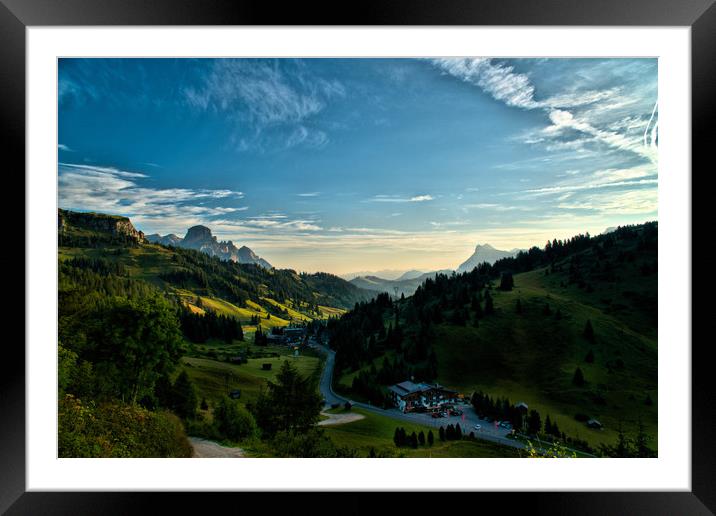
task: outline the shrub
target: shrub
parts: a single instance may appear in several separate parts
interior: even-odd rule
[[[216,406],[213,413],[214,419],[214,423],[218,432],[227,438],[236,441],[257,436],[257,426],[254,417],[244,408],[237,402],[226,397],[222,397],[219,401]]]
[[[66,395],[59,400],[58,413],[58,453],[60,457],[191,457],[192,449],[180,420],[174,415],[165,411],[153,412],[138,406],[114,402],[98,405],[87,403],[71,395]]]
[[[332,441],[319,429],[314,427],[306,431],[297,432],[293,431],[281,431],[276,433],[271,443],[277,457],[329,458],[338,457],[354,457],[358,455],[355,450],[343,447],[336,447]]]

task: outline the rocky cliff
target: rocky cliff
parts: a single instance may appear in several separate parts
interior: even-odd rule
[[[145,242],[145,237],[143,232],[139,231],[134,227],[129,218],[120,216],[111,215],[88,212],[77,212],[60,209],[58,211],[58,230],[61,235],[66,235],[74,231],[76,233],[86,233],[90,236],[95,233],[102,235],[110,235],[122,239],[126,239],[140,243]]]

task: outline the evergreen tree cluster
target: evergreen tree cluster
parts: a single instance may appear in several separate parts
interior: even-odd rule
[[[237,318],[221,314],[208,310],[203,314],[195,313],[185,307],[180,310],[179,317],[182,331],[189,340],[195,343],[201,343],[206,342],[209,338],[218,339],[230,343],[236,340],[244,341],[243,331],[240,323]]]
[[[463,439],[464,435],[460,426],[458,422],[456,425],[449,424],[444,428],[442,425],[439,429],[439,437],[441,441],[446,441],[459,440]]]
[[[414,431],[410,434],[407,434],[406,430],[402,427],[397,427],[394,432],[393,441],[396,447],[400,448],[403,447],[409,447],[416,449],[420,446],[432,446],[434,442],[434,436],[431,429],[429,430],[427,435],[421,430],[417,435]]]
[[[501,421],[509,421],[515,429],[521,429],[524,423],[522,412],[506,398],[494,398],[480,391],[475,391],[471,398],[471,403],[477,414],[484,418],[487,417]]]
[[[357,301],[369,300],[370,294],[341,279],[336,276],[324,273],[308,274],[299,274],[289,269],[277,269],[267,270],[255,264],[243,264],[224,260],[195,250],[172,247],[172,270],[159,276],[169,284],[222,298],[240,306],[244,305],[247,300],[252,300],[261,304],[271,313],[284,317],[287,312],[281,308],[262,300],[268,290],[270,297],[284,304],[290,301],[297,306],[304,306],[318,313],[318,305],[331,306],[348,309]]]

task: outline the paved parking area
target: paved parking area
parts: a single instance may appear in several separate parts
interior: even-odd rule
[[[441,426],[445,427],[449,424],[460,424],[461,431],[466,434],[474,431],[476,438],[483,439],[518,448],[524,448],[524,444],[506,437],[511,431],[479,418],[470,404],[459,404],[455,406],[464,412],[462,416],[450,416],[442,418],[432,418],[430,414],[424,413],[403,413],[396,408],[384,409],[367,404],[351,400],[354,406],[361,407],[381,415],[404,421],[428,426],[437,429]],[[311,347],[320,351],[326,355],[326,360],[320,381],[320,390],[328,405],[335,403],[344,403],[348,399],[338,395],[331,389],[331,380],[335,358],[335,352],[315,342],[309,342]],[[479,424],[481,428],[475,431],[474,427]]]

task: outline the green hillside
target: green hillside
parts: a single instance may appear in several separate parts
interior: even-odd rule
[[[580,236],[566,242],[553,242],[547,246],[458,275],[441,275],[424,283],[413,296],[393,304],[386,296],[358,308],[332,324],[332,346],[338,351],[336,388],[359,398],[383,404],[386,385],[414,377],[416,381],[435,381],[469,395],[479,390],[495,398],[507,397],[513,404],[522,401],[557,423],[561,431],[575,439],[587,441],[592,447],[615,444],[620,429],[633,437],[640,421],[655,448],[657,440],[657,227],[654,222],[595,237]],[[599,431],[586,427],[585,417],[598,419],[605,427]],[[578,367],[585,382],[573,381]],[[585,333],[587,323],[593,330]]]
[[[231,442],[244,441],[270,455],[273,444],[249,411],[250,404],[258,402],[288,363],[291,375],[305,380],[304,393],[317,401],[307,412],[317,411],[318,394],[314,385],[323,360],[307,348],[297,354],[286,345],[270,345],[265,337],[260,341],[256,336],[290,324],[305,325],[320,332],[320,321],[339,316],[356,303],[371,296],[338,277],[326,274],[299,274],[291,270],[268,270],[255,265],[223,261],[197,251],[149,244],[126,217],[59,211],[58,295],[59,301],[59,428],[60,456],[172,456],[188,456],[191,452],[185,433]],[[135,433],[152,431],[154,424],[156,435],[171,434],[164,442],[136,437]],[[329,444],[320,453],[338,453]],[[134,433],[123,434],[121,428],[138,428]]]

